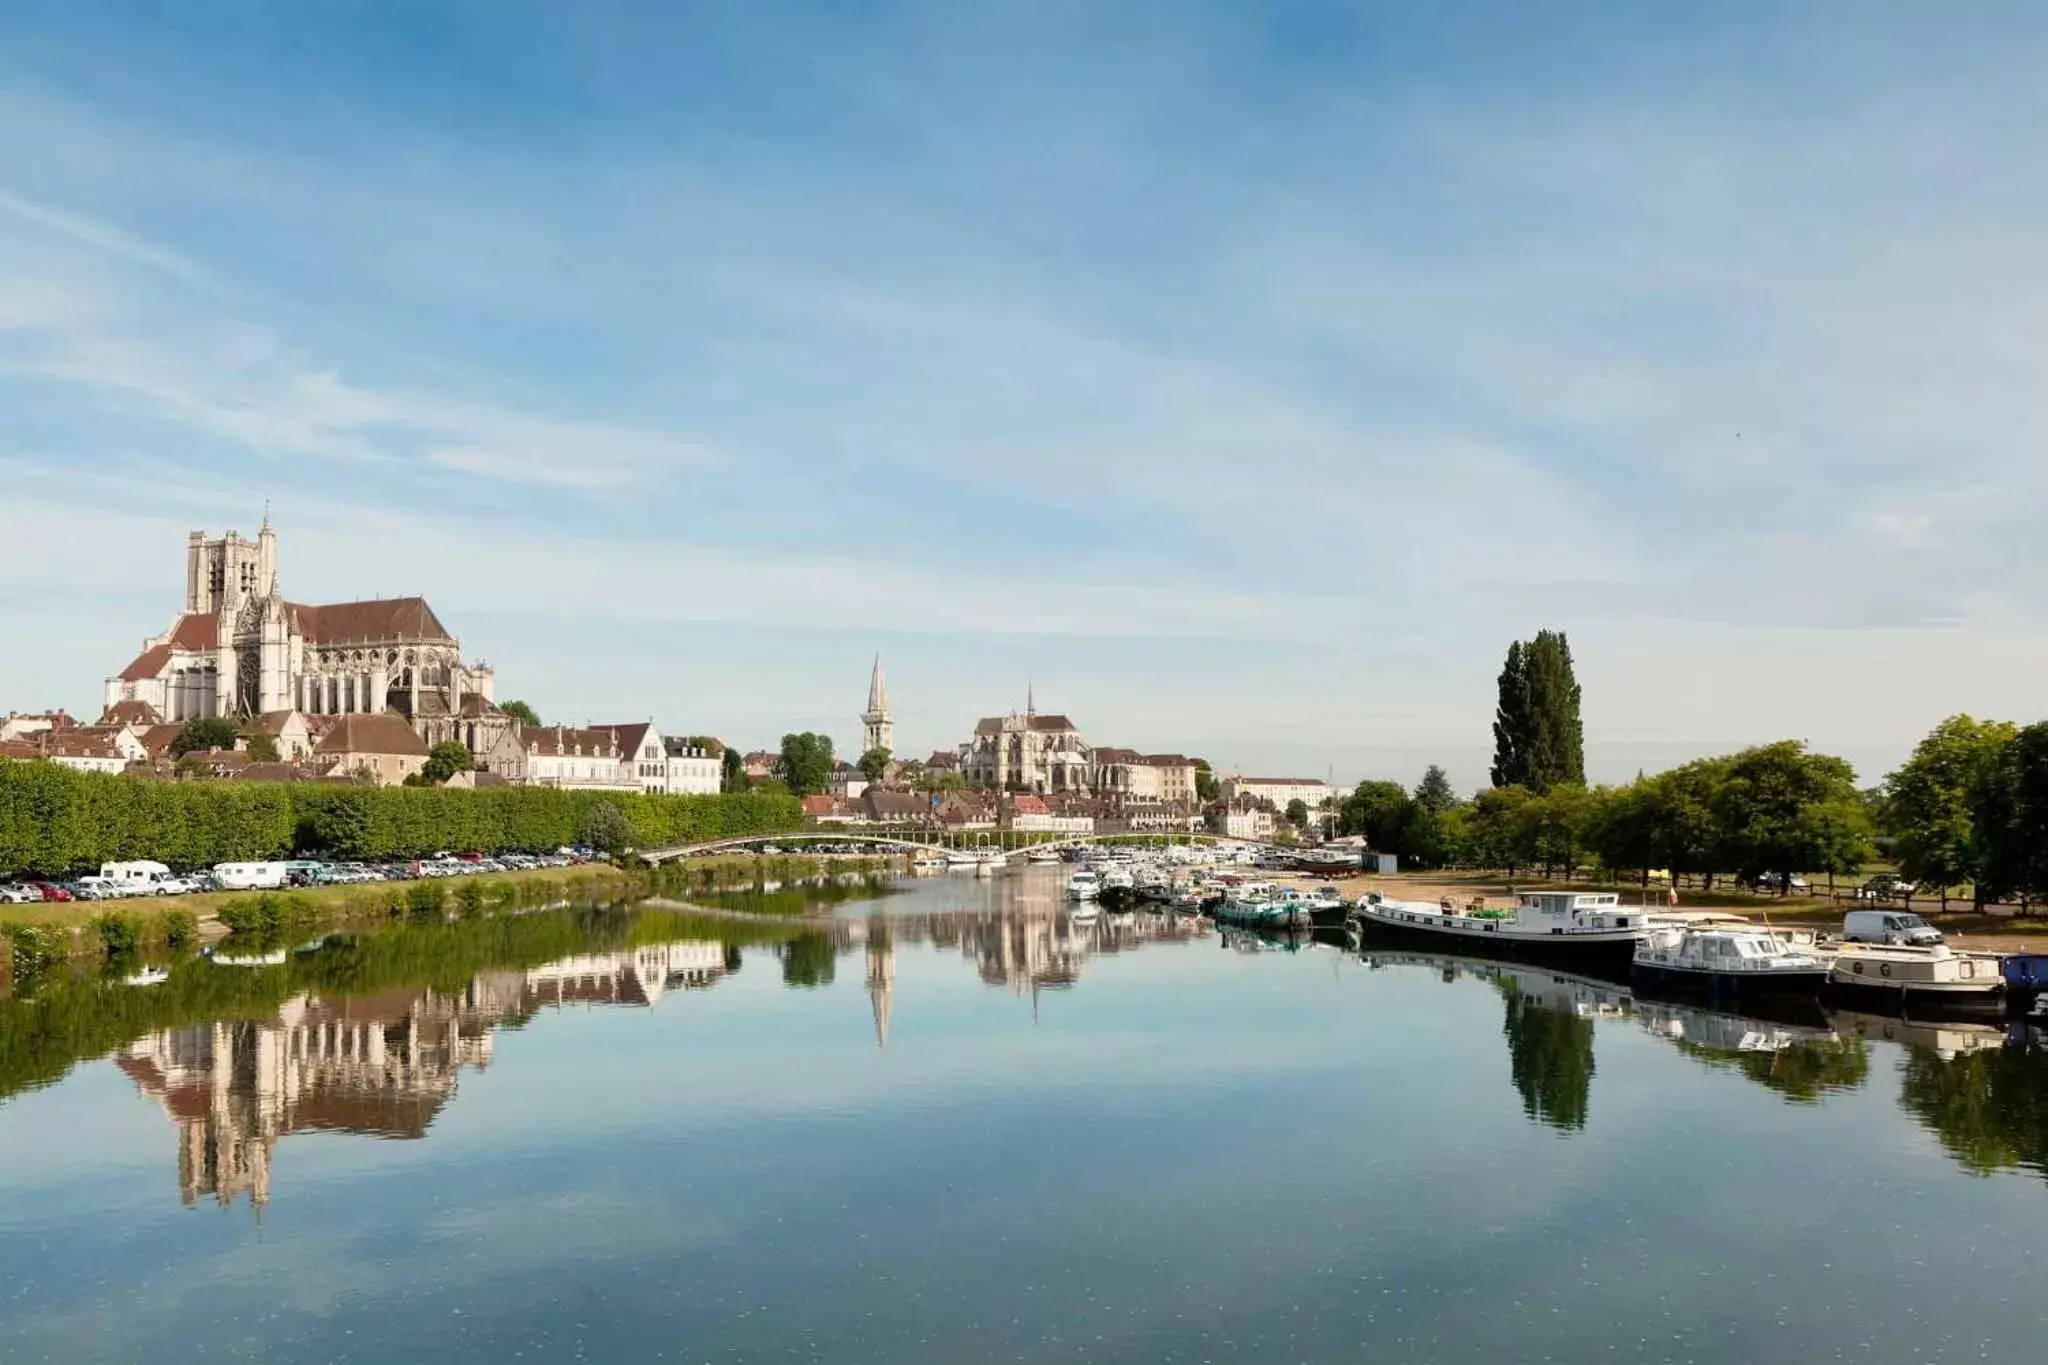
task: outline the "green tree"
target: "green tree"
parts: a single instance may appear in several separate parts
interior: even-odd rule
[[[1518,841],[1521,808],[1533,798],[1527,790],[1519,787],[1497,787],[1481,791],[1475,796],[1468,819],[1469,860],[1477,865],[1505,869],[1512,876],[1529,862]]]
[[[1522,786],[1539,795],[1560,784],[1583,786],[1585,781],[1581,689],[1576,679],[1568,641],[1564,633],[1545,629],[1528,642],[1512,642],[1497,682],[1498,698],[1494,729],[1496,749],[1491,775],[1494,787]]]
[[[212,749],[226,750],[235,748],[239,737],[239,729],[233,721],[225,717],[203,717],[188,721],[172,741],[168,749],[173,757],[180,758],[191,752]]]
[[[1345,796],[1339,807],[1339,830],[1346,835],[1362,835],[1374,851],[1403,854],[1402,837],[1406,831],[1411,797],[1398,783],[1382,780],[1360,781],[1352,792]]]
[[[731,793],[742,793],[748,791],[751,785],[741,753],[736,748],[725,748],[722,757],[722,790]]]
[[[1882,807],[1903,873],[1910,879],[1937,887],[1945,909],[1950,886],[1978,881],[1985,850],[1976,819],[1978,799],[2017,732],[2009,722],[1978,722],[1966,714],[1945,719],[1917,745],[1911,757],[1886,783]]]
[[[956,769],[933,769],[927,768],[918,775],[915,786],[918,791],[928,793],[966,790],[967,785],[964,775]]]
[[[1979,784],[1973,807],[1973,820],[1981,841],[1980,898],[2001,899],[2016,895],[2033,899],[2048,897],[2048,722],[2022,728],[2001,748]]]
[[[1220,785],[1208,761],[1197,757],[1193,762],[1195,770],[1195,792],[1198,800],[1204,803],[1214,802],[1220,799]]]
[[[610,855],[617,855],[631,845],[634,837],[633,829],[618,806],[609,801],[590,808],[586,815],[581,833],[583,842]]]
[[[833,746],[829,736],[811,732],[785,734],[782,739],[778,770],[781,778],[791,792],[799,796],[823,793],[830,781],[834,765]]]
[[[499,704],[499,710],[520,725],[538,728],[543,724],[539,716],[530,704],[522,700],[514,699]]]
[[[1745,882],[1756,882],[1765,872],[1846,871],[1860,866],[1871,854],[1868,817],[1850,765],[1840,758],[1809,753],[1802,742],[1789,740],[1744,750],[1727,760],[1713,804],[1719,831],[1720,861]]]
[[[264,732],[252,732],[244,739],[245,750],[250,759],[255,762],[277,762],[281,757],[274,737]]]
[[[864,752],[856,765],[869,782],[878,785],[882,782],[892,757],[890,749],[883,747],[875,747]]]
[[[1298,829],[1305,829],[1309,816],[1309,810],[1303,799],[1297,798],[1290,801],[1285,808],[1284,817],[1288,823]]]
[[[1432,815],[1440,815],[1457,805],[1457,798],[1444,769],[1440,765],[1430,764],[1414,791],[1413,796],[1414,803]]]
[[[437,785],[446,781],[454,774],[471,770],[473,766],[472,756],[466,745],[456,741],[443,741],[432,746],[422,770],[422,775],[429,783]]]

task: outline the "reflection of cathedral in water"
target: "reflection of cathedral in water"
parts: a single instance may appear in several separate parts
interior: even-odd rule
[[[994,913],[950,912],[925,915],[908,914],[879,917],[849,925],[849,939],[864,939],[869,944],[871,993],[877,991],[876,944],[879,935],[890,946],[887,992],[893,996],[893,944],[926,944],[942,950],[954,949],[976,964],[982,980],[990,986],[1006,986],[1020,996],[1040,990],[1069,988],[1079,981],[1083,961],[1092,956],[1128,951],[1153,943],[1181,943],[1214,935],[1213,925],[1199,917],[1133,912],[1101,915],[1097,920],[1077,920],[1067,913]],[[878,1034],[886,1034],[886,1006],[877,998]]]
[[[117,1059],[117,1065],[166,1110],[179,1129],[179,1192],[187,1204],[206,1194],[225,1206],[245,1192],[256,1207],[268,1202],[272,1152],[278,1137],[300,1132],[339,1131],[395,1139],[419,1139],[454,1091],[462,1067],[487,1068],[497,1028],[523,1023],[542,1009],[576,1005],[651,1006],[672,990],[709,987],[729,970],[724,944],[692,941],[570,958],[533,969],[484,971],[452,996],[425,987],[332,998],[303,994],[285,1002],[271,1019],[222,1022],[164,1030],[137,1041]]]

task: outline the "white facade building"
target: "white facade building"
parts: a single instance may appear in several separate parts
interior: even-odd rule
[[[1310,811],[1318,810],[1324,801],[1340,796],[1338,789],[1321,780],[1294,778],[1254,778],[1231,774],[1221,780],[1221,798],[1228,805],[1235,806],[1240,799],[1269,801],[1278,810],[1284,812],[1292,801],[1300,799]]]

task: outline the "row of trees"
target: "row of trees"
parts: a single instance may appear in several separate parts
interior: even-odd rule
[[[1906,876],[1938,888],[1945,902],[1949,887],[1970,885],[1977,903],[2019,897],[2048,900],[2048,722],[2023,727],[1959,715],[1938,724],[1881,790],[1879,814]]]
[[[0,761],[0,878],[28,874],[61,875],[117,860],[152,859],[183,867],[302,853],[361,859],[418,856],[441,850],[539,851],[586,838],[598,807],[614,808],[633,847],[651,847],[733,835],[782,832],[801,827],[801,805],[785,793],[670,796],[515,787],[481,789],[378,788],[319,783],[169,782],[75,771],[50,763]]]
[[[1752,883],[1767,872],[1855,873],[1873,853],[1873,821],[1847,761],[1809,752],[1799,741],[1784,741],[1692,763],[1612,789],[1554,782],[1545,792],[1517,785],[1486,789],[1469,801],[1458,800],[1441,768],[1433,767],[1411,793],[1393,782],[1363,782],[1340,803],[1340,827],[1416,867],[1477,866],[1571,872],[1596,865],[1617,874],[1659,869],[1711,878],[1724,873]]]

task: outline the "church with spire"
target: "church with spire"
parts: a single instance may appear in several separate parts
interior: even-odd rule
[[[862,738],[859,753],[863,755],[877,749],[894,752],[893,717],[889,707],[882,663],[878,652],[874,659],[866,707],[860,718]]]

